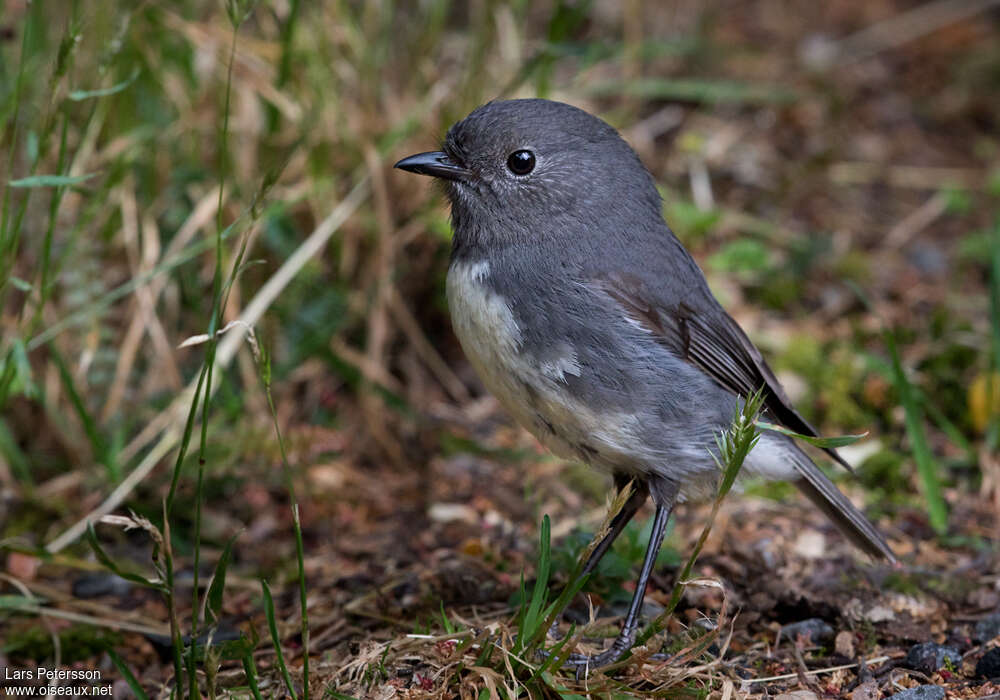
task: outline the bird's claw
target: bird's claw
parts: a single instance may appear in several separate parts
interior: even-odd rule
[[[583,680],[591,671],[607,666],[617,661],[632,645],[634,641],[635,633],[633,632],[627,634],[623,632],[613,643],[609,648],[595,655],[590,655],[575,653],[569,655],[562,664],[562,668],[575,668],[577,680]],[[546,658],[551,654],[545,650],[540,650],[539,654]]]

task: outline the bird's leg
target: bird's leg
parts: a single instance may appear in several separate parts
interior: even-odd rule
[[[622,475],[616,474],[614,478],[616,487],[619,492],[631,482],[633,486],[633,490],[627,501],[615,515],[609,525],[607,533],[589,555],[581,572],[581,576],[588,575],[594,571],[602,558],[611,547],[614,542],[644,503],[648,496],[648,489],[645,485]],[[547,635],[553,639],[560,639],[558,632],[558,619],[552,623]]]
[[[633,491],[627,501],[613,518],[608,528],[608,532],[591,553],[584,566],[581,575],[587,575],[593,572],[603,557],[626,526],[645,502],[648,496],[648,490],[646,485],[632,480]],[[615,484],[619,492],[629,484],[630,479],[616,475]]]
[[[620,633],[611,646],[605,651],[593,656],[571,655],[565,665],[577,666],[577,677],[585,676],[589,669],[602,667],[614,662],[634,643],[637,631],[639,617],[647,585],[664,537],[666,526],[672,510],[672,502],[668,505],[658,504],[655,513],[652,532],[634,594]]]

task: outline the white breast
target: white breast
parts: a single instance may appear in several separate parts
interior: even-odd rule
[[[520,358],[520,349],[523,341],[521,330],[506,299],[489,288],[484,282],[490,271],[489,262],[466,263],[456,262],[450,267],[447,278],[447,297],[454,330],[468,358],[485,384],[502,402],[507,403],[512,393],[524,393],[516,385],[515,376],[530,370]]]
[[[632,468],[621,463],[633,460],[635,448],[641,445],[635,436],[635,416],[609,412],[601,414],[573,399],[565,387],[567,375],[579,376],[583,372],[574,349],[564,342],[542,350],[541,358],[527,352],[523,346],[523,333],[507,299],[493,291],[485,281],[490,273],[489,262],[466,263],[456,262],[450,268],[447,279],[447,296],[455,332],[469,360],[486,386],[523,427],[528,429],[547,447],[558,455],[616,469]]]

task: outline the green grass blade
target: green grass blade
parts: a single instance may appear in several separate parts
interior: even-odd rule
[[[840,436],[826,437],[819,437],[800,434],[782,426],[758,420],[755,425],[760,430],[767,430],[777,432],[806,442],[818,448],[836,448],[853,444],[863,439],[869,435],[869,431],[859,434],[849,434]]]
[[[906,429],[911,445],[928,510],[929,520],[936,533],[943,534],[947,529],[948,513],[939,482],[936,463],[929,447],[924,426],[923,412],[913,385],[907,377],[903,368],[894,332],[887,329],[883,333],[885,343],[890,355],[893,383],[902,403]]]
[[[257,674],[254,660],[251,652],[247,652],[242,658],[242,664],[249,688],[254,700],[262,700],[257,681]]]
[[[82,183],[96,176],[97,172],[88,174],[76,176],[60,175],[36,175],[9,181],[9,186],[13,188],[33,188],[56,187],[70,186]]]
[[[56,348],[50,344],[49,349],[50,356],[57,368],[68,397],[82,425],[90,444],[94,460],[104,466],[111,481],[116,484],[120,482],[121,474],[116,460],[112,459],[106,447],[105,442],[98,429],[97,424],[87,407],[63,358]]]
[[[277,662],[287,689],[293,700],[298,700],[298,698],[284,659],[280,638],[277,627],[275,609],[270,589],[266,581],[261,579],[265,610],[265,614],[272,641],[275,648]]]
[[[304,547],[298,502],[284,440],[281,432],[271,389],[271,367],[269,354],[261,351],[258,364],[259,371],[278,443],[286,489],[292,512],[293,531],[296,547],[297,577],[299,590],[301,625],[301,635],[303,647],[303,666],[304,700],[308,700],[310,636],[307,603],[307,589],[304,562]]]
[[[22,595],[5,594],[0,596],[0,610],[19,611],[27,611],[36,612],[41,601],[37,598],[33,598]]]
[[[551,566],[550,529],[550,518],[546,514],[542,520],[540,536],[540,552],[536,579],[519,634],[517,647],[521,650],[525,649],[537,635],[540,625],[544,623],[544,618],[541,613],[546,601],[548,593],[548,582]]]
[[[582,560],[571,574],[570,582],[552,604],[546,610],[542,623],[535,631],[527,646],[528,649],[534,649],[541,646],[550,627],[559,617],[572,600],[574,596],[582,590],[590,578],[589,574],[585,576],[581,575],[582,565]]]
[[[550,669],[557,669],[561,667],[572,651],[573,645],[569,643],[574,640],[576,628],[575,624],[571,626],[566,635],[549,649],[547,657],[529,679],[527,683],[529,685]]]
[[[212,617],[216,622],[220,618],[227,571],[234,543],[241,533],[236,533],[228,540],[218,561],[206,597],[206,612],[211,613]]]
[[[440,612],[443,628],[446,634],[454,634],[458,631],[456,627],[449,619],[445,610],[443,600],[440,603]]]
[[[148,696],[124,661],[113,649],[109,648],[105,651],[107,652],[113,664],[126,682],[138,700],[150,700]]]
[[[123,91],[136,81],[142,70],[137,66],[133,70],[129,78],[110,87],[91,90],[75,90],[71,91],[67,94],[67,98],[72,101],[81,101],[94,98],[107,97]]]
[[[30,462],[18,443],[18,441],[8,427],[5,421],[0,417],[0,457],[5,459],[17,481],[24,485],[33,484]]]

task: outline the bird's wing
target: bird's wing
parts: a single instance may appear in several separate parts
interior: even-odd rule
[[[745,397],[764,387],[764,410],[777,422],[795,432],[809,436],[818,436],[817,431],[795,409],[761,354],[738,325],[708,292],[691,296],[700,309],[681,301],[674,303],[657,300],[639,280],[625,275],[606,275],[595,281],[599,288],[620,305],[626,316],[652,334],[661,343],[686,361],[697,367],[721,386],[739,396]],[[850,471],[851,466],[832,449],[825,449],[831,457]]]

